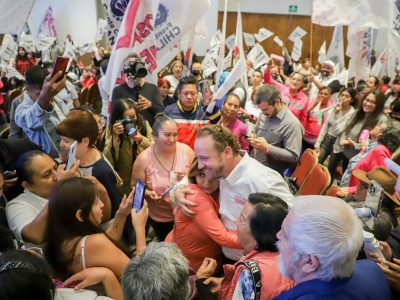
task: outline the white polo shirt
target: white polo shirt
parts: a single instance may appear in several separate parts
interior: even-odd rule
[[[45,207],[48,202],[48,200],[37,195],[26,189],[25,188],[24,192],[6,204],[6,213],[8,224],[10,229],[13,233],[16,238],[22,241],[23,239],[21,235],[22,229],[27,225],[32,222],[41,211]],[[39,245],[29,244],[32,246],[37,246]]]
[[[227,229],[234,230],[238,230],[235,221],[239,217],[244,206],[250,194],[260,192],[269,193],[281,198],[290,206],[294,197],[290,192],[286,183],[280,174],[272,169],[265,166],[256,160],[250,157],[247,152],[241,151],[242,158],[238,164],[226,178],[220,179],[220,208],[219,212],[221,216],[221,221]],[[242,251],[237,249],[222,247],[223,252],[225,256],[233,260],[239,260],[242,255]]]

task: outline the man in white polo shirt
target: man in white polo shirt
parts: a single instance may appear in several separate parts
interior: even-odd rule
[[[222,222],[229,230],[236,230],[235,220],[239,217],[244,205],[248,199],[249,193],[262,192],[266,192],[279,197],[291,205],[293,197],[287,185],[279,173],[265,166],[256,160],[252,158],[245,152],[240,150],[240,146],[235,137],[227,128],[219,125],[211,125],[201,128],[198,132],[194,147],[195,153],[198,160],[198,167],[204,171],[208,178],[215,178],[220,180],[220,213]],[[195,204],[177,195],[177,202],[188,216],[195,213],[188,208]],[[240,250],[223,247],[223,252],[226,257],[233,260],[239,260],[242,254]]]

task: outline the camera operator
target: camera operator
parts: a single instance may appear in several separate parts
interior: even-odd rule
[[[106,139],[104,153],[106,157],[121,177],[123,181],[122,190],[127,196],[131,190],[130,184],[131,180],[132,167],[137,155],[151,145],[154,141],[151,128],[148,122],[141,117],[138,113],[138,109],[132,99],[123,98],[112,101],[112,111],[110,115],[110,124],[107,129],[106,134]]]
[[[147,75],[147,71],[143,62],[139,58],[137,54],[133,53],[126,58],[124,63],[125,83],[118,86],[113,89],[111,100],[113,101],[120,98],[129,98],[133,99],[140,112],[140,115],[152,125],[154,121],[154,116],[158,113],[163,111],[163,106],[160,93],[156,85],[144,81]]]

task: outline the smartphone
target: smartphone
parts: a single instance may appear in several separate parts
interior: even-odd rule
[[[367,195],[365,201],[365,206],[371,208],[371,214],[376,218],[381,208],[383,198],[384,194],[384,190],[381,185],[378,184],[375,180],[371,180],[369,185],[368,188]]]
[[[77,141],[74,141],[71,145],[69,151],[67,161],[66,170],[70,170],[75,163],[76,161],[76,157]]]
[[[210,99],[212,93],[211,92],[211,88],[209,84],[208,80],[204,80],[199,82],[200,91],[201,91],[203,98],[203,99],[208,100]]]
[[[135,191],[132,206],[136,212],[139,212],[143,205],[145,193],[145,185],[142,181],[138,180],[137,179],[135,187]]]
[[[170,191],[174,188],[174,185],[168,187],[161,193],[160,197],[162,198]]]
[[[57,72],[62,71],[62,75],[57,81],[57,82],[61,80],[65,76],[66,70],[67,67],[69,62],[69,58],[67,57],[57,57],[57,58],[54,64],[53,69],[51,76],[52,78]]]

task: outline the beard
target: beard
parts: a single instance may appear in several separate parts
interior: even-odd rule
[[[322,78],[326,78],[329,77],[329,73],[325,71],[321,71],[321,76]]]
[[[278,267],[279,271],[283,276],[287,278],[292,279],[291,276],[290,276],[285,268],[283,261],[282,254],[279,254],[278,259]]]

